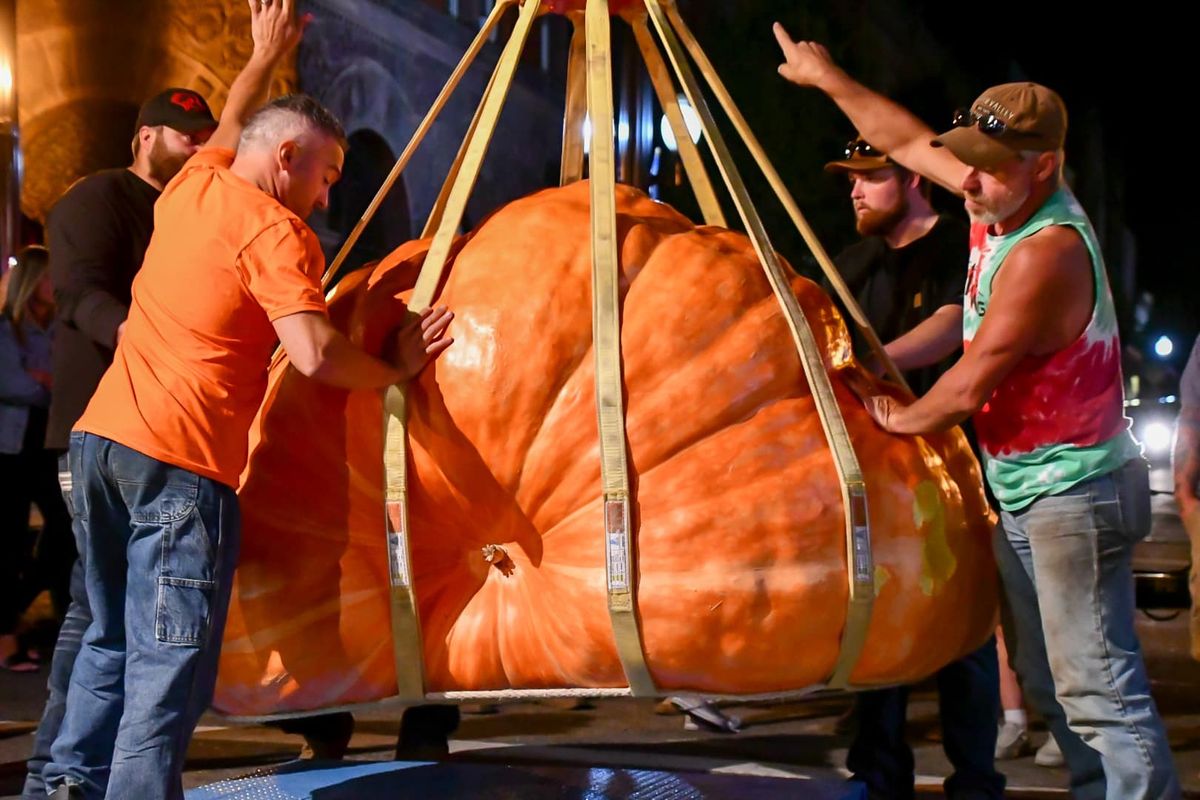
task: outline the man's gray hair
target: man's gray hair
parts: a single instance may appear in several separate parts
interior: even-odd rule
[[[1054,151],[1057,165],[1056,170],[1055,185],[1062,185],[1065,181],[1065,151],[1062,147]],[[1021,161],[1028,162],[1034,160],[1044,152],[1049,151],[1024,150],[1020,151]]]
[[[245,124],[239,142],[239,149],[272,146],[310,131],[320,132],[336,140],[343,150],[349,148],[343,127],[331,112],[310,96],[302,94],[291,94],[276,99],[256,111]]]

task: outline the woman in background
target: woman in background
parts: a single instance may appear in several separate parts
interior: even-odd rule
[[[0,321],[0,668],[21,672],[37,670],[37,663],[19,643],[15,632],[22,615],[39,592],[49,587],[59,618],[65,610],[74,548],[69,519],[58,482],[56,457],[44,445],[51,386],[51,325],[54,314],[54,302],[47,269],[47,250],[33,245],[21,251],[8,279]],[[32,503],[37,505],[44,522],[40,538],[33,543],[28,522]]]

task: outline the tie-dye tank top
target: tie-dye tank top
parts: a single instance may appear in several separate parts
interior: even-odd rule
[[[1129,430],[1130,420],[1124,416],[1123,383],[1116,315],[1100,249],[1091,223],[1073,194],[1063,186],[1020,229],[1001,236],[988,235],[986,224],[971,225],[970,257],[964,305],[964,348],[969,347],[987,312],[994,279],[1013,245],[1051,225],[1071,226],[1082,237],[1091,257],[1095,289],[1092,318],[1076,342],[1052,354],[1025,357],[995,390],[973,420],[984,457],[986,478],[1003,509],[1016,512],[1041,496],[1061,492],[1077,484],[1112,471],[1141,453]]]

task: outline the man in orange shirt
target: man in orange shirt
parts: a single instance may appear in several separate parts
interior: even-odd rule
[[[444,308],[431,310],[399,329],[389,361],[366,354],[338,333],[329,322],[320,282],[325,264],[316,236],[303,220],[313,209],[327,206],[330,186],[340,178],[346,142],[337,119],[308,96],[292,96],[273,101],[246,120],[226,112],[208,143],[166,187],[155,208],[155,231],[133,288],[130,312],[112,364],[72,434],[69,454],[92,620],[73,671],[64,720],[43,774],[55,797],[180,798],[183,758],[195,723],[211,699],[239,540],[239,518],[235,486],[247,457],[247,431],[264,395],[269,360],[278,340],[300,373],[329,384],[352,389],[381,388],[410,379],[452,342],[445,334],[452,315]],[[252,2],[255,54],[234,83],[227,108],[254,107],[234,100],[264,94],[273,64],[299,40],[305,21],[294,20],[290,0]]]

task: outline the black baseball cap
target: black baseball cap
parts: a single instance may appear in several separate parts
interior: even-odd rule
[[[182,88],[169,88],[147,100],[140,108],[136,127],[148,126],[153,127],[163,125],[184,133],[193,133],[207,129],[215,128],[217,124],[205,99],[195,91]]]

